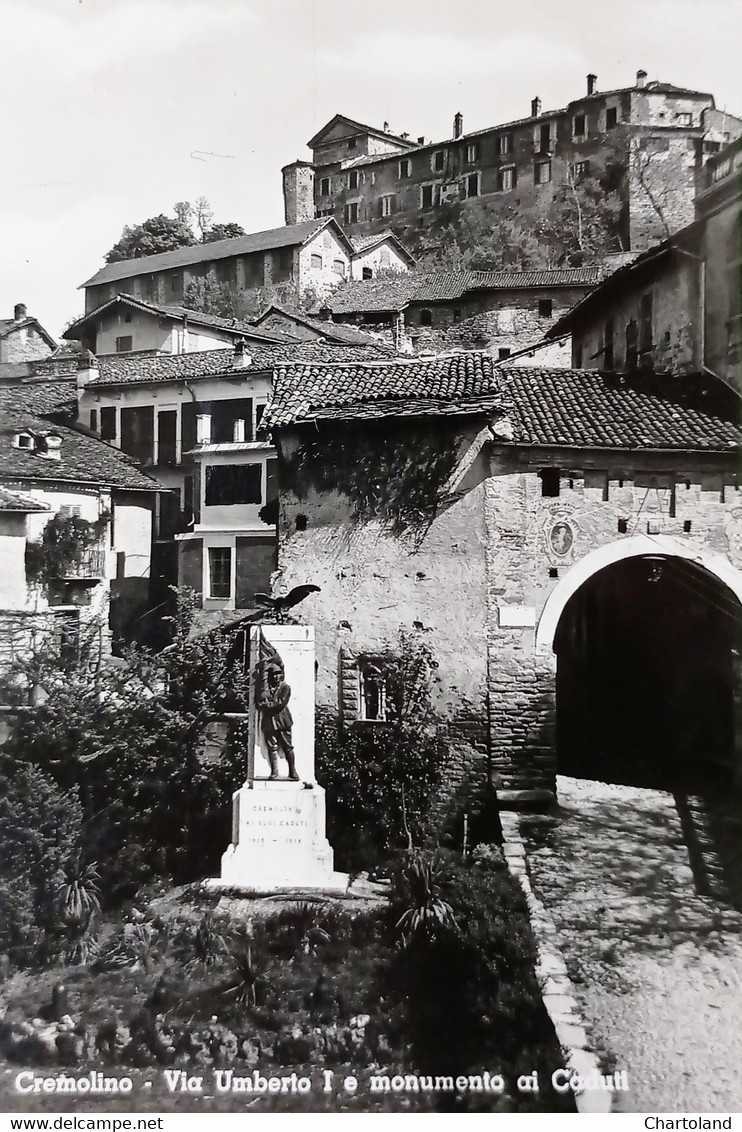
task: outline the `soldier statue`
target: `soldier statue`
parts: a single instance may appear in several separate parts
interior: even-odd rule
[[[257,705],[260,711],[263,734],[265,738],[270,765],[270,780],[278,780],[278,757],[279,753],[285,757],[288,765],[288,779],[294,781],[299,780],[295,764],[295,755],[292,740],[292,731],[293,719],[288,706],[291,695],[291,688],[285,680],[283,666],[276,660],[269,660],[265,666],[260,698]]]

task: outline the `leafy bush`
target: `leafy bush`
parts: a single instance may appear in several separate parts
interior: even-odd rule
[[[60,893],[65,887],[65,866],[79,851],[82,827],[82,809],[75,789],[62,789],[37,767],[21,764],[15,766],[7,756],[0,758],[0,859],[2,866],[0,877],[0,952],[6,952],[15,965],[25,966],[54,957],[63,944],[63,915],[60,908]]]
[[[442,898],[442,887],[445,877],[444,864],[439,854],[428,854],[418,851],[410,854],[402,861],[395,877],[392,892],[392,906],[400,915],[396,922],[396,928],[403,943],[408,946],[421,936],[430,939],[447,931],[456,931],[456,926],[451,905]]]
[[[374,868],[394,851],[424,841],[428,834],[432,805],[439,785],[447,751],[431,702],[431,691],[437,665],[428,647],[408,634],[400,633],[397,646],[382,657],[387,687],[388,721],[368,727],[354,726],[341,732],[333,715],[318,711],[315,742],[318,778],[327,791],[328,835],[342,867],[352,872]]]

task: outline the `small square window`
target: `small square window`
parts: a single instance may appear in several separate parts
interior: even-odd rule
[[[209,597],[219,599],[229,599],[231,595],[231,547],[210,547],[208,551],[209,577]]]
[[[321,254],[312,253],[310,262],[312,270],[322,270],[323,264],[323,260]]]
[[[606,129],[609,130],[617,126],[618,112],[616,107],[608,107],[606,110]]]
[[[454,321],[452,322],[457,323],[461,321],[462,313],[461,309],[457,308],[454,308],[452,316]]]
[[[368,280],[372,279],[373,275],[373,271],[371,267],[365,266],[362,269],[362,280]]]
[[[551,182],[551,161],[543,161],[541,162],[537,162],[534,167],[534,183],[537,185],[542,185]]]
[[[498,360],[505,360],[510,357],[511,353],[511,349],[507,347],[498,348]]]
[[[589,162],[586,160],[577,162],[572,166],[573,176],[575,181],[582,181],[589,173]]]
[[[350,138],[348,141],[348,150],[352,150],[356,148],[357,140],[356,138]]]
[[[553,310],[553,300],[548,298],[547,299],[538,299],[538,311],[539,317],[551,317]]]
[[[399,166],[399,179],[409,179],[410,175],[410,161],[408,158],[400,159]]]
[[[432,324],[432,311],[429,309],[421,309],[419,317],[419,322],[420,326],[430,327]]]
[[[333,272],[345,279],[345,263],[342,259],[337,259],[333,261]]]
[[[617,526],[618,532],[623,534],[627,533],[628,526],[628,522],[626,518],[618,519]]]
[[[132,350],[133,346],[133,339],[131,335],[121,336],[116,338],[116,352],[128,352]]]

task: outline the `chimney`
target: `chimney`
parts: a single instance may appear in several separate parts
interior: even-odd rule
[[[245,419],[236,419],[233,424],[233,443],[244,443],[246,431],[245,428]]]
[[[463,116],[460,111],[455,114],[453,122],[453,138],[457,139],[461,137],[463,133]]]
[[[424,145],[425,143],[425,137],[420,135],[417,139],[417,143],[420,145]]]
[[[587,95],[590,96],[594,94],[597,80],[597,75],[591,73],[587,75]]]
[[[27,309],[26,305],[22,303],[19,303],[14,306],[14,321],[19,322],[23,320],[27,317]]]
[[[236,339],[234,344],[233,369],[240,369],[249,367],[252,362],[252,358],[246,349],[246,340],[241,337]]]
[[[641,89],[645,87],[647,76],[647,72],[643,70],[638,70],[636,74],[636,88]]]
[[[541,112],[541,100],[538,96],[532,100],[531,105],[531,117],[538,117]]]
[[[383,132],[387,133],[390,132],[390,126],[388,121],[384,121],[383,126]]]
[[[210,444],[211,440],[211,414],[200,414],[196,416],[196,439],[197,445],[201,446]]]

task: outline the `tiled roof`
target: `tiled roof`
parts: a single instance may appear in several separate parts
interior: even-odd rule
[[[345,345],[316,341],[312,342],[292,342],[246,351],[251,360],[249,365],[235,368],[233,349],[202,351],[179,355],[161,355],[145,357],[121,356],[107,356],[99,359],[99,378],[93,383],[96,387],[149,383],[173,382],[218,376],[230,376],[258,372],[280,365],[302,362],[335,363],[388,357],[389,349],[382,345]]]
[[[489,354],[473,351],[426,360],[419,359],[347,366],[283,366],[276,372],[273,397],[262,420],[265,429],[335,417],[364,419],[388,415],[436,415],[453,412],[495,412],[512,420],[514,431],[512,444],[596,448],[730,452],[740,444],[739,397],[721,383],[709,377],[670,378],[641,375],[631,378],[594,371],[496,366]]]
[[[353,127],[360,133],[367,133],[373,136],[398,143],[408,147],[414,145],[409,139],[393,133],[355,121],[342,114],[335,114],[307,143],[307,147],[311,149],[322,142],[323,137],[336,123],[343,122]]]
[[[555,446],[641,449],[731,451],[737,449],[742,438],[740,427],[740,404],[738,396],[720,381],[703,375],[676,377],[648,375],[615,375],[593,370],[514,368],[501,370],[503,385],[503,408],[513,421],[516,443]]]
[[[105,310],[120,305],[133,307],[162,318],[171,318],[178,321],[187,318],[190,323],[227,331],[236,338],[249,335],[254,338],[275,342],[283,340],[283,336],[270,334],[255,329],[252,324],[195,311],[179,305],[153,303],[123,292],[105,302],[76,321],[64,332],[63,337],[75,340],[77,331],[90,322],[96,321]]]
[[[64,379],[28,380],[0,386],[0,405],[3,409],[30,413],[39,417],[74,420],[77,410],[77,390],[75,378],[62,378]]]
[[[431,359],[417,359],[345,365],[299,365],[279,367],[275,372],[273,395],[262,420],[265,428],[315,419],[328,411],[356,407],[361,417],[365,407],[392,401],[399,412],[407,401],[423,401],[442,404],[490,395],[498,389],[495,363],[490,354],[472,351]]]
[[[254,233],[245,236],[202,244],[198,244],[154,255],[107,264],[81,286],[88,287],[140,275],[223,258],[300,245],[328,225],[335,227],[345,240],[344,234],[333,218],[318,218],[302,223]]]
[[[52,348],[56,347],[56,342],[35,317],[31,316],[27,316],[20,320],[10,319],[0,319],[0,338],[5,337],[14,331],[22,329],[33,328],[39,333]]]
[[[407,259],[411,263],[415,262],[414,257],[411,253],[400,240],[391,230],[387,229],[382,231],[366,235],[351,236],[351,242],[356,254],[360,254],[370,250],[387,241],[391,241],[395,244],[397,248]]]
[[[24,513],[35,512],[41,512],[50,510],[50,505],[35,499],[30,495],[16,491],[12,491],[0,486],[0,512],[20,512]]]
[[[596,286],[606,277],[607,271],[599,266],[576,268],[560,268],[525,271],[473,271],[467,290],[495,288],[500,289],[513,289],[539,287],[582,286]]]
[[[0,391],[0,479],[17,484],[42,481],[61,481],[142,490],[160,490],[155,482],[138,470],[133,460],[112,446],[93,436],[64,425],[54,424],[30,412],[6,405],[4,391]],[[13,442],[16,434],[25,429],[33,434],[53,432],[62,438],[59,460],[43,458],[30,450],[16,448]]]
[[[389,312],[402,310],[410,303],[456,301],[469,292],[479,290],[501,290],[571,286],[595,287],[605,276],[605,271],[598,267],[583,268],[562,268],[531,271],[475,271],[401,272],[395,277],[350,282],[337,289],[328,299],[327,304],[334,314]]]
[[[275,303],[255,320],[255,325],[259,326],[272,315],[276,314],[290,321],[307,327],[319,333],[329,341],[342,344],[355,345],[379,345],[378,341],[370,335],[348,324],[334,323],[328,320],[315,319],[286,309]]]

